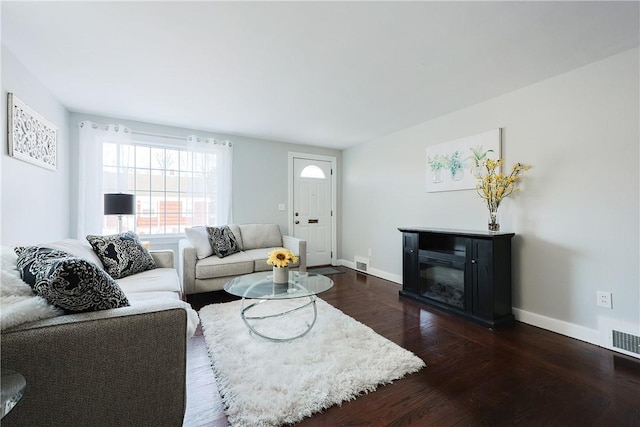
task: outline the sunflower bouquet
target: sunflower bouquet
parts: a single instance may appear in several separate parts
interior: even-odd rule
[[[283,248],[279,248],[272,251],[268,254],[267,264],[273,266],[282,268],[287,267],[289,263],[298,263],[298,258],[292,252],[288,250]]]

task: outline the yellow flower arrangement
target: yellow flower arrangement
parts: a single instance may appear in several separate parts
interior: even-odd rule
[[[492,232],[500,230],[496,218],[497,211],[500,204],[504,198],[508,197],[513,193],[519,191],[517,184],[520,178],[519,174],[524,171],[527,171],[532,167],[519,163],[514,164],[510,174],[507,175],[495,170],[500,168],[503,163],[503,159],[494,160],[486,158],[482,162],[485,170],[483,174],[476,175],[477,182],[476,187],[478,195],[485,200],[488,209],[490,214],[489,228]]]
[[[292,252],[288,250],[283,248],[272,250],[268,255],[267,265],[272,265],[276,267],[286,267],[290,262],[294,263],[298,263],[298,258]]]

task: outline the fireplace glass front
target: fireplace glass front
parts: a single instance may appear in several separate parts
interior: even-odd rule
[[[453,259],[444,259],[434,256],[420,256],[420,291],[421,295],[436,301],[464,310],[465,308],[465,301],[464,258],[459,260]]]

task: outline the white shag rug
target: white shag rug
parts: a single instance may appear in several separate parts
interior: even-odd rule
[[[62,310],[50,304],[43,298],[35,294],[27,283],[22,280],[16,265],[17,260],[17,256],[11,248],[3,246],[0,249],[0,326],[2,330],[24,323],[58,316],[64,313]]]
[[[240,317],[241,301],[206,306],[199,312],[210,357],[221,395],[225,403],[228,420],[232,426],[276,426],[294,423],[332,406],[375,390],[379,384],[387,384],[423,368],[426,364],[415,355],[376,333],[371,329],[318,298],[317,303],[318,312],[317,321],[312,330],[301,338],[286,342],[272,342],[251,334]],[[285,319],[272,319],[263,322],[261,333],[267,332],[277,336],[282,330],[301,328],[303,322],[312,319],[312,312],[309,306]],[[276,304],[286,307],[297,302],[289,300],[266,302],[264,310],[272,310]]]

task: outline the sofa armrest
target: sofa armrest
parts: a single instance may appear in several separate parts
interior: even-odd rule
[[[169,249],[163,250],[155,250],[149,251],[155,262],[157,267],[162,268],[174,268],[174,254],[173,250]]]
[[[285,248],[290,250],[292,253],[298,257],[299,261],[298,272],[307,272],[307,267],[306,260],[307,244],[306,240],[301,239],[290,236],[282,236],[283,244]]]
[[[190,242],[188,239],[183,239],[179,241],[179,273],[182,284],[182,288],[185,295],[191,294],[195,292],[195,287],[196,265],[197,260],[195,247]]]
[[[3,426],[26,425],[68,426],[73,425],[109,426],[120,425],[182,425],[185,408],[186,386],[186,336],[185,332],[187,317],[185,310],[168,304],[166,309],[128,307],[97,312],[66,315],[18,326],[2,332],[1,364],[3,369],[12,369],[22,374],[27,381],[23,398],[2,421]]]

